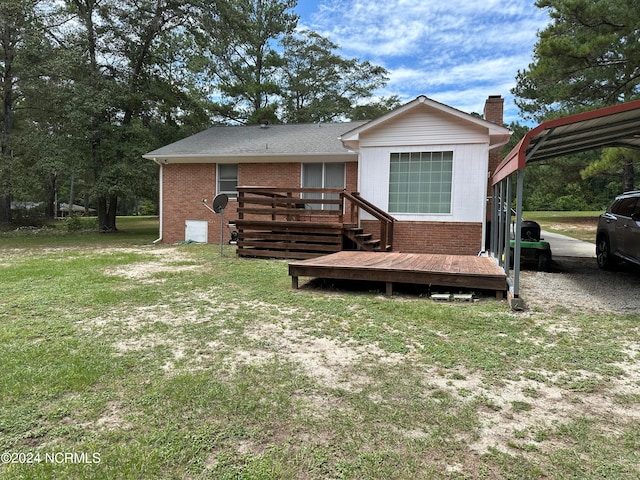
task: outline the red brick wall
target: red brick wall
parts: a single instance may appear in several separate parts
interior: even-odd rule
[[[216,164],[163,164],[163,204],[162,208],[163,218],[163,243],[172,243],[183,241],[185,232],[185,220],[208,220],[208,243],[220,243],[220,217],[207,210],[201,203],[202,198],[207,199],[209,206],[216,194]],[[238,182],[240,186],[270,186],[299,188],[301,180],[301,163],[243,163],[238,165]],[[237,202],[231,198],[224,212],[223,230],[224,242],[228,241],[230,237],[228,222],[237,219]],[[357,191],[357,162],[347,162],[346,167],[346,191]]]
[[[288,187],[299,188],[301,179],[301,163],[244,163],[238,165],[238,182],[239,186],[259,186]]]
[[[359,187],[358,186],[358,162],[346,162],[346,180],[345,187],[348,192],[357,192]]]
[[[468,255],[477,255],[482,247],[482,223],[434,222],[398,221],[394,225],[393,250],[402,252]],[[362,221],[361,225],[366,232],[373,234],[374,238],[379,238],[379,225],[377,221]]]
[[[185,220],[205,220],[209,222],[209,239],[211,237],[213,227],[220,221],[200,203],[202,199],[206,198],[210,205],[215,192],[216,184],[215,180],[216,168],[215,164],[170,164],[162,166],[163,191],[163,203],[162,207],[163,221],[162,241],[166,243],[173,243],[184,240],[185,228]]]

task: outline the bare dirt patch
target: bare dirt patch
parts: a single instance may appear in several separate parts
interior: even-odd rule
[[[396,364],[419,364],[422,360],[414,350],[405,355],[389,353],[373,345],[364,346],[317,335],[296,326],[296,321],[314,313],[263,301],[241,302],[242,309],[252,311],[256,320],[243,331],[248,342],[236,347],[226,346],[223,333],[196,349],[198,340],[185,335],[181,329],[185,323],[210,321],[239,308],[239,303],[228,304],[221,302],[210,292],[190,292],[184,297],[185,306],[194,299],[209,302],[207,307],[196,311],[185,307],[179,316],[162,312],[161,306],[137,308],[129,319],[102,318],[93,320],[93,327],[106,331],[114,327],[136,335],[114,339],[114,348],[123,353],[164,346],[171,354],[159,368],[168,376],[184,370],[193,371],[207,368],[207,358],[224,348],[226,365],[231,372],[240,365],[264,363],[279,358],[295,364],[324,391],[338,389],[357,394],[366,386],[375,386],[378,380],[357,370],[353,365]],[[462,439],[473,453],[485,454],[493,449],[513,453],[514,437],[522,445],[530,445],[540,452],[551,451],[555,445],[535,440],[536,431],[551,430],[576,418],[611,418],[608,428],[614,429],[640,419],[640,413],[619,403],[617,395],[640,396],[640,352],[637,345],[628,344],[625,351],[629,360],[615,364],[625,374],[603,380],[603,387],[589,393],[575,392],[562,386],[561,372],[536,371],[544,381],[526,379],[522,372],[514,372],[498,386],[488,383],[479,372],[459,370],[457,375],[441,375],[438,367],[428,367],[422,374],[426,394],[434,389],[446,391],[462,405],[477,402],[487,406],[478,408],[479,429],[473,438]],[[521,271],[522,294],[530,311],[517,314],[541,323],[550,334],[577,332],[576,327],[559,316],[555,318],[540,314],[560,308],[591,313],[640,313],[640,297],[632,292],[640,292],[640,271],[626,265],[614,272],[600,271],[593,259],[557,257],[552,272]],[[157,272],[199,269],[196,265],[175,265],[179,261],[189,261],[178,249],[158,249],[154,260],[119,268],[109,269],[107,273],[141,281],[150,280]],[[300,399],[309,405],[309,414],[315,418],[325,418],[330,410],[343,407],[330,394],[302,393]],[[421,438],[431,435],[417,427],[404,431],[407,438]],[[158,321],[169,329],[161,334],[141,332]],[[573,376],[601,381],[593,372],[570,372]],[[102,428],[118,421],[117,416],[108,412]],[[375,396],[372,401],[387,402],[386,398]],[[253,448],[240,445],[239,451]]]
[[[123,277],[129,279],[153,283],[162,281],[153,278],[154,275],[165,272],[175,272],[201,269],[201,265],[191,264],[180,265],[181,262],[185,263],[190,261],[189,257],[175,248],[141,249],[128,248],[130,249],[119,249],[120,252],[125,251],[136,253],[144,253],[153,255],[158,260],[141,262],[127,265],[123,267],[115,267],[106,269],[104,274]],[[102,249],[101,253],[109,253],[113,249]]]

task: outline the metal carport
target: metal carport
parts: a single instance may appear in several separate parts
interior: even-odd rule
[[[512,298],[517,299],[519,295],[521,226],[522,218],[522,200],[525,168],[528,163],[575,153],[606,147],[624,147],[640,149],[640,100],[560,118],[542,123],[527,133],[498,166],[492,176],[492,205],[490,253],[506,273]],[[516,208],[515,245],[513,263],[513,277],[510,276],[511,262],[509,245],[512,204],[513,202],[512,175],[517,175],[516,188]]]

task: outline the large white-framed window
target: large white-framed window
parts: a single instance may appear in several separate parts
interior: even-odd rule
[[[345,189],[345,163],[302,163],[302,179],[301,184],[303,188],[334,188]],[[302,198],[338,199],[340,194],[328,193],[304,193]],[[337,210],[339,205],[332,205],[312,204],[309,208],[316,209],[326,209]]]
[[[435,152],[420,152],[390,153],[389,201],[389,213],[446,214],[451,214],[452,189],[453,151],[439,151]]]
[[[218,194],[225,194],[230,198],[237,198],[238,174],[238,164],[218,164],[217,173],[217,190]]]

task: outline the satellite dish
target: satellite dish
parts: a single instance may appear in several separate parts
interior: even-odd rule
[[[228,196],[225,194],[219,194],[214,198],[213,203],[213,209],[215,213],[220,213],[223,211],[226,206],[228,202]]]

